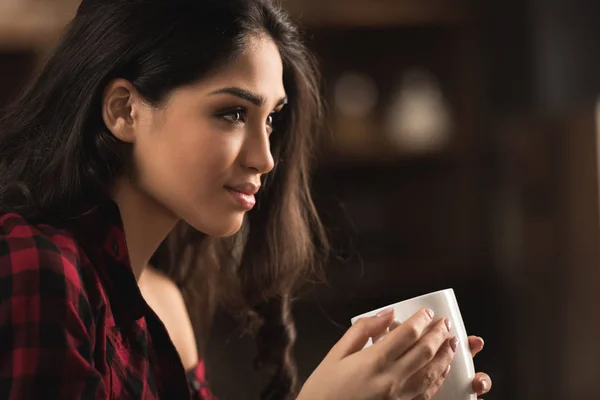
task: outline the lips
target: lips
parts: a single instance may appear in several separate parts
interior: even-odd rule
[[[227,189],[236,191],[242,193],[242,194],[251,195],[253,196],[257,194],[260,188],[260,185],[256,185],[250,182],[246,182],[238,185],[232,186],[226,186]]]
[[[260,190],[260,186],[249,182],[233,186],[225,186],[225,188],[232,198],[237,206],[242,209],[248,211],[254,207],[256,203],[255,194]]]

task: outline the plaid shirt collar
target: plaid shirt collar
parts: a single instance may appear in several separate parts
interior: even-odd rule
[[[118,205],[112,201],[107,201],[77,220],[74,227],[88,255],[95,260],[94,264],[98,267],[98,272],[103,279],[103,283],[110,297],[118,306],[113,307],[113,313],[125,314],[129,319],[138,320],[149,312],[149,307],[143,298],[131,267],[121,215]],[[126,303],[128,307],[121,307]]]

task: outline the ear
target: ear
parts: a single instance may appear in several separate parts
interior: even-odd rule
[[[136,136],[136,129],[139,125],[139,113],[142,103],[138,93],[130,82],[124,79],[115,79],[108,84],[104,90],[102,102],[102,115],[105,125],[116,138],[124,142],[129,143],[135,142]]]

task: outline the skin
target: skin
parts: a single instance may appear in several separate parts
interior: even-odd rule
[[[133,146],[133,173],[119,178],[113,189],[113,198],[120,208],[133,272],[139,281],[151,256],[181,218],[200,231],[212,236],[229,236],[241,228],[246,209],[237,202],[228,189],[243,184],[259,185],[261,176],[272,170],[274,164],[268,141],[273,133],[271,125],[273,113],[280,111],[286,102],[282,62],[276,46],[270,39],[258,36],[250,39],[248,50],[229,65],[195,83],[174,90],[165,103],[155,107],[148,104],[128,81],[121,79],[114,80],[105,88],[102,109],[103,122],[116,138]],[[421,312],[385,336],[377,343],[364,351],[359,351],[370,336],[380,336],[392,322],[392,315],[371,318],[354,325],[330,352],[308,381],[300,394],[300,399],[372,399],[425,400],[438,390],[453,355],[449,333],[443,322],[436,322],[433,329],[424,334],[433,320]],[[173,290],[170,298],[154,302],[154,309],[165,323],[174,342],[179,341],[179,323],[190,318]],[[171,318],[162,306],[162,301],[179,303],[179,317]],[[197,356],[186,354],[187,346],[179,345],[182,361],[191,363]],[[492,381],[484,374],[478,374],[473,384],[476,392],[480,393],[480,380]],[[482,345],[477,338],[471,338],[473,353],[479,351]]]
[[[148,304],[161,320],[165,326],[174,345],[177,350],[186,371],[192,370],[197,364],[199,360],[195,335],[183,296],[177,285],[165,275],[149,265],[141,274],[138,284],[144,298]]]

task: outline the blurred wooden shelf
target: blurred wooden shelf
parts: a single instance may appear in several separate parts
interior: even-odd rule
[[[352,166],[361,165],[386,166],[427,163],[439,160],[448,160],[452,158],[451,150],[447,148],[420,153],[413,153],[396,149],[392,147],[377,146],[358,148],[355,149],[349,148],[331,146],[320,151],[326,165],[331,167],[338,166],[342,167],[347,165]]]
[[[414,150],[394,145],[384,132],[373,123],[372,129],[368,130],[368,134],[333,129],[323,137],[319,151],[322,158],[328,165],[397,165],[418,163],[444,159],[451,160],[456,154],[456,144],[453,136],[445,143],[430,149]]]
[[[449,26],[458,25],[467,22],[471,19],[468,6],[464,0],[283,0],[282,3],[287,10],[304,25],[308,27],[377,27],[400,26]]]
[[[68,23],[75,14],[79,0],[63,0],[59,2],[55,0],[53,5],[35,5],[21,7],[10,7],[0,9],[0,51],[4,52],[25,51],[35,50],[44,51],[54,46]]]
[[[52,46],[57,42],[63,30],[64,26],[46,25],[29,26],[0,24],[0,52],[26,51],[33,50],[42,50]]]

